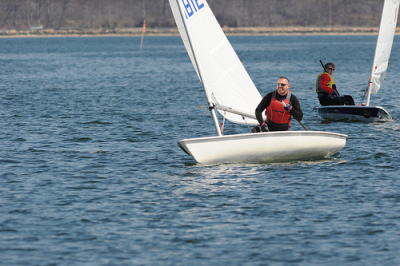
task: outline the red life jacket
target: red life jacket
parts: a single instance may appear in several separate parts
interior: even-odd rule
[[[291,116],[290,112],[285,111],[281,101],[277,100],[276,97],[276,89],[272,94],[271,101],[270,105],[266,108],[266,118],[267,116],[266,122],[270,121],[277,124],[287,124],[288,128],[290,127]],[[282,100],[287,104],[291,104],[290,100],[291,94],[289,90],[286,96],[286,99]]]

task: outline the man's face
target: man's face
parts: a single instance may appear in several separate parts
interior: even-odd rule
[[[325,69],[328,74],[333,75],[333,73],[335,69],[336,68],[331,67],[333,66],[327,66],[329,67],[325,67],[327,68]]]
[[[278,94],[282,96],[286,95],[290,87],[289,82],[288,84],[288,80],[284,79],[279,79],[277,83],[278,83],[277,86],[277,90]]]

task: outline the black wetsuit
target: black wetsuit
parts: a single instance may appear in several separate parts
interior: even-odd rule
[[[273,92],[271,92],[264,96],[264,97],[256,109],[255,112],[256,117],[260,125],[264,122],[262,114],[269,105],[270,105]],[[297,121],[301,121],[303,114],[300,104],[296,96],[292,94],[291,93],[290,101],[293,108],[290,112],[290,113]],[[269,131],[285,131],[289,129],[287,125],[288,124],[280,124],[274,123],[271,121],[267,121]],[[286,95],[282,96],[277,93],[276,94],[276,99],[280,101],[282,101],[286,99]]]

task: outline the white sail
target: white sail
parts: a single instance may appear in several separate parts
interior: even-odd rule
[[[217,104],[225,106],[236,110],[241,113],[249,114],[254,117],[254,111],[262,98],[260,94],[225,35],[210,8],[206,0],[198,0],[194,1],[184,0],[169,0],[170,5],[179,31],[186,49],[199,78],[202,83],[210,106]],[[246,124],[255,125],[259,123],[253,118],[247,118],[244,120],[242,115],[227,112],[225,117],[232,122],[240,124]],[[223,115],[226,111],[220,111]]]
[[[383,7],[377,42],[371,75],[371,82],[369,86],[370,93],[376,94],[379,90],[382,82],[385,78],[391,51],[397,23],[398,16],[399,2],[400,0],[385,0]]]

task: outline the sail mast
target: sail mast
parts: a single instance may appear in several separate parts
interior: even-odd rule
[[[204,91],[207,91],[205,86],[206,86],[204,82],[203,81],[202,72],[199,67],[198,65],[198,61],[196,57],[196,54],[191,41],[191,37],[188,30],[184,19],[184,15],[181,8],[179,4],[179,0],[176,0],[177,10],[178,11],[179,11],[180,18],[186,34],[192,55],[193,55],[193,63],[195,64],[195,68],[197,71],[200,81],[203,85]],[[206,95],[208,102],[210,112],[213,119],[215,128],[218,136],[222,136],[222,133],[219,124],[218,118],[214,107],[207,94],[206,92]]]
[[[369,78],[367,87],[366,96],[365,103],[362,105],[366,106],[369,106],[370,102],[371,90],[371,82],[372,84],[371,78]]]

